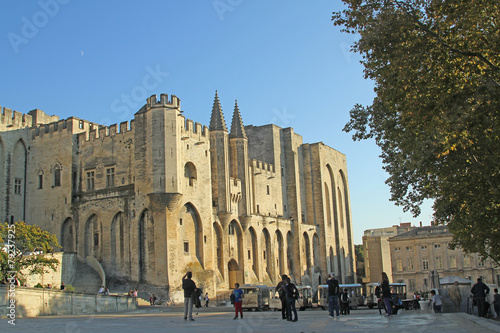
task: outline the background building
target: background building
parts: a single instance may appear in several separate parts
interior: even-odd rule
[[[409,223],[400,223],[400,226],[395,225],[391,227],[384,228],[370,229],[364,231],[363,243],[365,258],[365,277],[363,278],[363,282],[369,283],[371,282],[375,283],[381,281],[381,273],[386,272],[390,280],[392,277],[391,254],[388,239],[401,233],[406,232],[415,228]]]
[[[430,272],[434,270],[438,272],[440,278],[451,276],[456,276],[468,279],[474,284],[477,278],[482,277],[484,283],[500,285],[500,268],[489,259],[484,260],[477,254],[466,254],[459,248],[452,250],[448,247],[453,237],[446,226],[428,226],[414,229],[396,236],[389,238],[393,282],[406,282],[409,294],[418,291],[427,291],[431,289],[430,278]]]
[[[180,281],[187,270],[191,270],[198,284],[211,294],[231,288],[235,282],[276,285],[282,274],[288,274],[298,283],[316,286],[333,270],[342,283],[355,282],[354,251],[346,159],[345,155],[321,143],[307,144],[290,128],[281,128],[275,125],[243,126],[239,108],[235,103],[230,130],[226,125],[219,99],[216,92],[208,128],[185,118],[177,96],[151,96],[130,122],[104,126],[73,117],[63,120],[37,109],[23,114],[3,107],[0,122],[0,217],[5,221],[23,220],[56,234],[65,252],[77,252],[78,261],[100,266],[108,279],[117,282],[167,286],[172,299],[181,298]]]

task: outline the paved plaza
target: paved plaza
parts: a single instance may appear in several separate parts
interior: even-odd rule
[[[135,311],[87,316],[52,316],[32,318],[17,318],[15,326],[9,325],[6,318],[1,319],[0,332],[30,332],[73,333],[100,332],[110,333],[147,332],[253,332],[379,332],[437,332],[441,333],[450,332],[456,333],[463,332],[500,332],[500,322],[496,320],[480,318],[462,313],[437,314],[416,310],[399,312],[398,315],[387,318],[378,314],[377,310],[360,309],[353,311],[349,315],[334,319],[328,318],[328,311],[318,310],[311,310],[299,312],[299,320],[295,322],[289,322],[281,319],[281,313],[272,311],[266,312],[244,312],[244,319],[233,320],[234,314],[227,308],[208,308],[200,309],[193,322],[184,322],[182,308],[178,307],[142,307]]]

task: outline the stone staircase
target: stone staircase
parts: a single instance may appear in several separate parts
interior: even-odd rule
[[[108,281],[108,286],[110,290],[110,294],[117,295],[128,295],[129,290],[133,290],[137,289],[138,291],[137,301],[139,306],[150,305],[149,297],[154,293],[157,298],[157,305],[167,305],[168,293],[165,287],[157,286],[141,283],[130,281],[120,281],[116,279],[111,279],[111,281]]]
[[[72,284],[76,292],[81,292],[86,293],[97,294],[102,283],[101,279],[97,272],[91,267],[82,261],[78,260],[76,271],[75,278]]]

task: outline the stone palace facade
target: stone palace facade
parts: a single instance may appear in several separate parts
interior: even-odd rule
[[[80,261],[96,258],[108,278],[169,287],[173,298],[180,294],[181,278],[187,270],[193,271],[195,281],[212,294],[231,288],[235,282],[276,285],[282,274],[289,274],[297,283],[317,286],[333,270],[343,284],[355,282],[353,239],[346,160],[345,155],[321,143],[307,144],[290,128],[281,128],[275,125],[243,126],[239,108],[235,103],[230,130],[226,125],[219,99],[216,92],[208,128],[185,118],[181,110],[179,97],[164,94],[151,96],[131,121],[107,127],[74,117],[62,120],[36,109],[24,114],[3,107],[0,120],[0,215],[2,220],[11,223],[22,220],[29,224],[36,224],[57,235],[64,252],[76,252]]]

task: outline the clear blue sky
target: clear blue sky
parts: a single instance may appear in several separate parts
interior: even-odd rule
[[[74,116],[107,125],[131,119],[149,95],[164,93],[177,95],[187,118],[208,125],[215,89],[218,91],[227,123],[230,123],[234,100],[238,101],[244,124],[262,125],[272,123],[282,127],[292,127],[308,144],[321,141],[347,155],[353,228],[356,244],[360,244],[363,230],[407,222],[429,224],[432,212],[430,205],[426,205],[421,216],[416,219],[389,201],[390,195],[379,155],[381,150],[372,142],[353,142],[350,135],[341,131],[349,116],[349,111],[355,103],[370,104],[374,96],[373,82],[364,79],[359,56],[348,51],[356,36],[344,34],[331,23],[331,12],[342,9],[342,1],[255,0],[127,1],[61,0],[15,1],[0,0],[0,62],[1,66],[0,105],[25,113],[35,108],[63,118]]]

